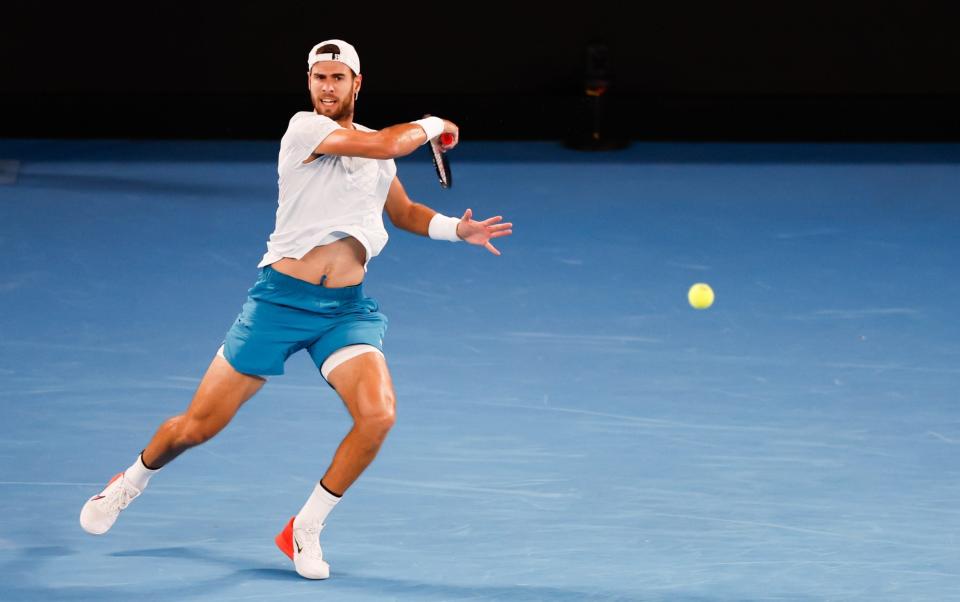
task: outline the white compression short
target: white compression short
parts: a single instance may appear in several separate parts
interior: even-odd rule
[[[327,380],[331,372],[337,367],[348,360],[365,353],[370,352],[375,352],[383,356],[383,354],[378,348],[368,344],[357,344],[343,347],[334,352],[324,361],[321,367],[321,373],[324,379]]]

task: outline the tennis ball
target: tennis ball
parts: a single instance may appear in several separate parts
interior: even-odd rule
[[[715,295],[711,287],[705,283],[696,283],[689,288],[688,295],[688,300],[691,306],[697,309],[705,309],[710,307],[714,301]]]

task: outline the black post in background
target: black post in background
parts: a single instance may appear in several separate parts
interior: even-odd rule
[[[610,60],[610,50],[604,42],[591,42],[586,48],[586,61],[582,95],[580,105],[580,117],[575,124],[574,129],[566,142],[566,146],[579,150],[590,151],[625,149],[629,144],[628,131],[618,130],[610,118],[610,94],[613,83],[613,76]]]

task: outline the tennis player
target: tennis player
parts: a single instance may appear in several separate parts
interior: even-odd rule
[[[491,240],[512,234],[512,226],[499,216],[476,222],[468,208],[460,218],[446,216],[410,199],[399,179],[394,161],[444,133],[454,136],[443,152],[453,149],[459,141],[458,126],[436,116],[374,130],[352,122],[362,79],[359,57],[353,46],[336,38],[316,44],[308,54],[308,86],[314,110],[294,114],[281,141],[278,164],[279,198],[275,229],[268,239],[257,279],[185,412],[164,422],[133,464],[84,504],[79,518],[82,528],[92,534],[105,534],[130,502],[142,494],[153,474],[186,450],[211,439],[229,423],[242,404],[259,391],[269,376],[283,374],[286,358],[305,348],[327,383],[340,395],[354,423],[301,509],[276,536],[276,544],[292,559],[297,572],[308,579],[327,579],[330,567],[324,559],[318,538],[328,516],[344,494],[376,456],[395,420],[395,392],[382,348],[387,321],[376,300],[365,295],[361,286],[370,260],[381,252],[389,238],[382,220],[383,209],[397,228],[442,241],[466,241],[499,255]]]

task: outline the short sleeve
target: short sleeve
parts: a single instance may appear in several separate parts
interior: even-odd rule
[[[291,118],[285,137],[293,149],[302,150],[309,154],[331,133],[341,127],[338,123],[325,116],[307,112],[299,112]]]

